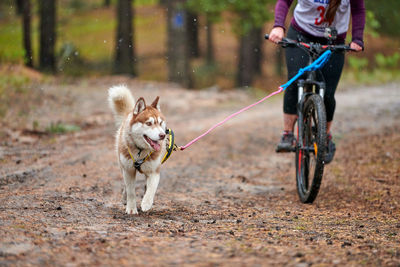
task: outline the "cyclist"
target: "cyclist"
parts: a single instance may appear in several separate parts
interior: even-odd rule
[[[316,43],[327,44],[328,40],[324,36],[325,28],[330,27],[336,28],[338,34],[336,40],[332,44],[344,44],[349,24],[351,13],[352,27],[352,40],[350,46],[354,50],[359,51],[363,50],[364,45],[363,40],[363,35],[365,23],[365,13],[364,0],[298,0],[294,11],[294,15],[287,33],[287,38],[308,43],[312,42]],[[329,60],[321,70],[326,83],[324,102],[326,109],[328,142],[325,163],[329,163],[332,161],[336,148],[330,131],[336,104],[334,96],[341,74],[344,63],[344,53],[334,53]],[[284,130],[280,141],[277,146],[276,152],[291,152],[294,145],[295,139],[293,132],[295,123],[297,118],[296,114],[297,94],[297,85],[294,83],[285,90],[283,107],[284,115]],[[275,43],[281,41],[284,36],[285,30],[285,21],[289,8],[294,0],[277,0],[275,8],[275,21],[274,26],[269,35],[269,40]],[[296,47],[286,48],[286,62],[289,79],[297,74],[298,70],[308,65],[309,55],[300,48]]]

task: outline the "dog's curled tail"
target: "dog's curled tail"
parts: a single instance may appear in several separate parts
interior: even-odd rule
[[[121,125],[122,122],[125,118],[127,114],[133,110],[134,106],[134,99],[129,89],[124,85],[117,85],[119,86],[114,86],[108,89],[108,100],[110,108],[112,109],[117,126]]]

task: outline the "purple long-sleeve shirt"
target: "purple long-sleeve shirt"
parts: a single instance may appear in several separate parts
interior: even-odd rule
[[[324,19],[324,15],[328,6],[329,0],[298,0],[291,24],[294,28],[303,33],[309,35],[319,37],[323,36],[323,28],[328,26],[326,21]],[[338,41],[344,41],[346,37],[351,12],[352,22],[352,41],[362,46],[363,48],[363,35],[365,24],[365,11],[364,0],[341,0],[341,4],[339,7],[334,20],[332,24],[338,28]],[[285,28],[285,20],[288,12],[293,0],[277,0],[275,8],[275,22],[274,27],[278,26]]]

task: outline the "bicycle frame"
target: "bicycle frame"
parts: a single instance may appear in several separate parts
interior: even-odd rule
[[[309,95],[318,93],[323,100],[326,85],[324,80],[320,81],[317,80],[317,73],[316,69],[315,71],[310,71],[307,75],[307,79],[299,79],[297,83],[298,91],[298,103],[297,107],[298,123],[298,129],[302,129],[303,125],[303,114],[301,111],[303,110],[303,106]],[[303,140],[304,140],[302,131],[298,131],[298,141],[297,145],[298,149],[302,150],[306,150],[308,152],[315,152],[313,147],[304,147]],[[309,65],[313,64],[313,61],[317,59],[319,55],[319,51],[318,53],[313,55],[309,52]],[[311,44],[310,47],[317,46],[316,50],[319,50],[318,48],[319,44]],[[297,150],[295,149],[292,151],[294,152]],[[323,80],[323,76],[321,75],[321,76]]]
[[[306,51],[309,56],[309,62],[308,66],[302,69],[285,84],[281,88],[285,88],[297,79],[298,96],[297,109],[297,141],[295,146],[291,151],[296,153],[295,159],[296,169],[296,179],[297,189],[300,199],[304,203],[312,203],[315,199],[318,193],[320,187],[324,169],[324,161],[326,149],[326,112],[323,99],[326,87],[326,82],[319,68],[328,60],[326,50],[330,50],[330,52],[343,52],[352,50],[349,46],[343,45],[332,45],[331,40],[328,45],[323,45],[316,43],[304,43],[284,38],[279,43],[283,48],[288,47],[297,47]],[[269,35],[264,35],[267,40]],[[302,76],[307,71],[306,77]]]

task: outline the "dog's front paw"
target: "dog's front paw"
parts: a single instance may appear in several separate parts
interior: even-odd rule
[[[131,207],[128,205],[127,204],[126,211],[125,210],[126,214],[134,214],[132,215],[138,214],[137,208],[135,207]]]
[[[146,211],[150,210],[153,204],[153,201],[146,198],[144,198],[141,204],[141,209],[142,211]]]

